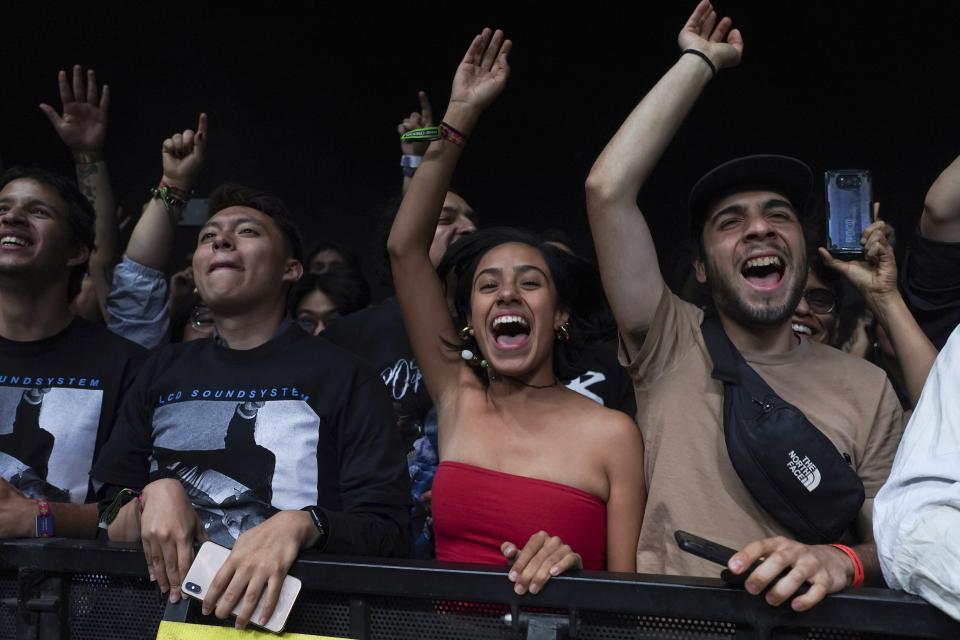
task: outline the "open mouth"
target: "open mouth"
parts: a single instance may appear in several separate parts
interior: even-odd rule
[[[0,237],[0,247],[5,248],[26,248],[32,246],[33,243],[26,239],[17,236],[8,235]]]
[[[772,255],[752,258],[746,261],[741,270],[741,274],[748,283],[756,289],[763,290],[773,290],[781,283],[785,269],[784,261],[778,256]]]
[[[529,322],[523,317],[519,315],[501,315],[494,319],[491,326],[491,333],[497,346],[502,349],[518,349],[524,346],[528,342],[530,334]]]
[[[231,263],[214,263],[209,267],[208,273],[212,273],[216,271],[223,270],[227,270],[238,271],[241,269],[238,265]]]
[[[809,327],[803,324],[793,322],[791,326],[794,333],[802,335],[811,336],[813,335],[813,330]]]

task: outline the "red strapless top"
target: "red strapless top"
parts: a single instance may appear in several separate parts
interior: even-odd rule
[[[499,548],[504,541],[514,542],[521,550],[532,534],[542,530],[559,537],[582,557],[584,569],[605,570],[606,524],[606,505],[598,498],[580,489],[559,483],[505,473],[462,463],[445,461],[440,463],[433,482],[432,509],[437,558],[441,561],[503,565],[506,561]]]

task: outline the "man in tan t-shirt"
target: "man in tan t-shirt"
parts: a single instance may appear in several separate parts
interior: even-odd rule
[[[756,559],[767,558],[746,580],[746,589],[755,595],[766,590],[766,601],[778,606],[808,582],[810,591],[791,600],[794,610],[804,610],[854,581],[855,560],[831,545],[802,545],[752,497],[731,464],[724,439],[722,383],[711,379],[712,364],[700,331],[703,311],[677,298],[664,284],[650,233],[637,204],[637,194],[700,93],[719,70],[739,64],[744,40],[727,17],[720,21],[707,0],[702,1],[677,38],[684,53],[630,115],[595,164],[587,181],[588,211],[604,285],[622,336],[621,358],[633,378],[637,394],[638,422],[645,439],[648,497],[638,549],[639,572],[718,576],[721,567],[680,551],[673,540],[674,530],[683,529],[740,550],[729,562],[729,570],[742,574]],[[902,431],[901,407],[884,373],[877,367],[827,346],[800,339],[792,333],[790,318],[804,291],[807,274],[806,249],[800,215],[812,185],[812,173],[801,161],[781,156],[751,156],[721,165],[703,177],[690,193],[693,230],[701,252],[694,265],[697,281],[708,286],[725,331],[747,361],[784,400],[795,405],[849,460],[863,482],[867,498],[848,540],[863,567],[867,584],[882,584],[871,527],[872,500],[887,476]]]

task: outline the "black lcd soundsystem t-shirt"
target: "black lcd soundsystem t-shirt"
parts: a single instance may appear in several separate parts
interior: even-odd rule
[[[112,487],[140,488],[159,478],[175,478],[182,483],[210,539],[230,548],[240,533],[264,521],[279,510],[292,510],[315,504],[326,510],[330,531],[325,551],[386,556],[404,554],[409,490],[405,462],[388,399],[378,376],[352,355],[291,325],[265,344],[251,350],[232,350],[214,338],[166,346],[148,360],[123,406],[112,438],[106,445],[92,476]]]
[[[93,323],[76,316],[62,332],[41,340],[21,343],[0,337],[0,476],[28,497],[64,502],[81,503],[95,499],[89,477],[94,460],[110,433],[121,397],[131,385],[139,365],[148,354],[145,349]]]

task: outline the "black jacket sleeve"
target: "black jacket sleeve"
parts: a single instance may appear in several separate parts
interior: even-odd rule
[[[405,456],[387,393],[376,374],[355,378],[345,402],[341,404],[334,418],[338,436],[339,480],[342,511],[323,509],[328,520],[329,531],[322,551],[334,554],[398,557],[409,555],[408,526],[410,499],[410,488]]]

